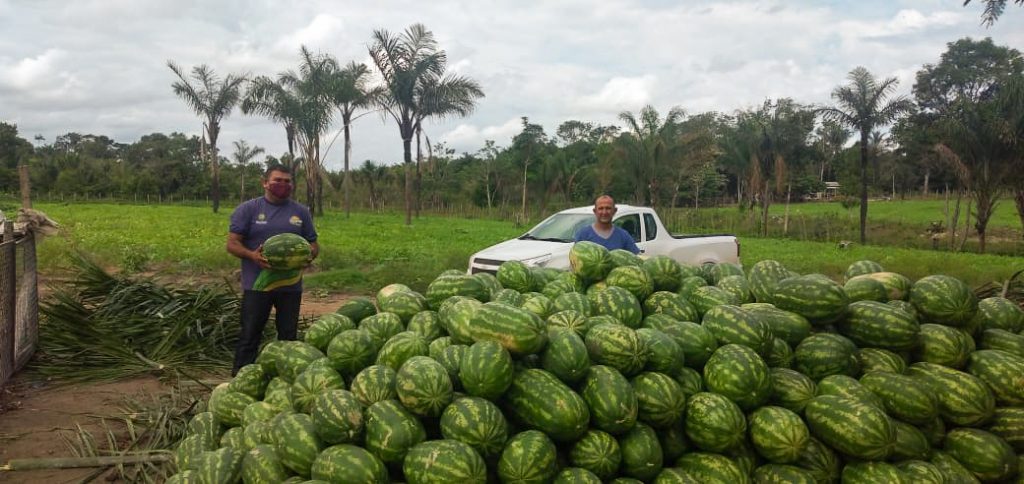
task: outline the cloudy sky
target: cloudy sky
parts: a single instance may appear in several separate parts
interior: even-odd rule
[[[220,73],[273,74],[297,66],[300,45],[331,54],[344,63],[353,60],[370,63],[367,48],[374,29],[398,32],[417,22],[427,25],[447,52],[450,70],[477,79],[486,94],[471,117],[430,124],[425,129],[434,142],[443,141],[458,152],[476,152],[488,138],[505,147],[520,127],[520,117],[527,116],[551,133],[569,118],[614,125],[618,113],[652,103],[661,113],[676,105],[691,113],[713,110],[728,112],[756,105],[767,98],[790,97],[804,103],[824,103],[852,68],[862,64],[878,77],[897,76],[901,92],[908,93],[920,66],[937,62],[947,43],[963,37],[992,37],[997,44],[1024,50],[1024,8],[1012,4],[993,28],[980,26],[981,3],[962,7],[962,0],[716,0],[524,0],[342,1],[213,0],[0,0],[0,121],[15,122],[26,139],[40,134],[49,142],[64,132],[105,134],[121,142],[133,142],[146,133],[178,131],[198,135],[202,123],[169,89],[175,78],[165,63],[170,59],[187,68],[206,63]],[[373,114],[358,119],[353,130],[353,163],[368,159],[391,164],[401,160],[401,143],[394,122]],[[285,150],[284,129],[267,120],[235,112],[223,121],[220,147],[226,152],[234,140],[244,139],[277,155]],[[341,143],[327,153],[327,165],[334,170],[341,166]]]

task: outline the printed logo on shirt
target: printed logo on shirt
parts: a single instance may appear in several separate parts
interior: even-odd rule
[[[266,215],[263,213],[259,213],[257,217],[256,224],[265,224],[267,223],[266,219]]]
[[[289,219],[289,223],[295,226],[300,227],[302,226],[302,221],[300,217],[296,215],[294,215]]]

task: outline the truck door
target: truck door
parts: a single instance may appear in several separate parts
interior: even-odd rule
[[[639,214],[629,214],[621,217],[613,221],[613,224],[621,228],[631,235],[633,239],[641,250],[641,254],[644,253],[644,247],[641,228],[641,220]]]

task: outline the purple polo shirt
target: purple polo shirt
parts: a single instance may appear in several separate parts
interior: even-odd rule
[[[263,196],[242,203],[235,209],[230,218],[229,232],[241,235],[243,245],[250,250],[258,249],[269,237],[277,234],[290,232],[301,236],[311,243],[316,242],[317,235],[310,212],[307,207],[291,199],[278,204],[271,203]],[[243,290],[250,290],[261,269],[257,263],[248,259],[242,259],[242,271],[241,286]],[[302,291],[301,279],[298,283],[276,289],[278,291]]]

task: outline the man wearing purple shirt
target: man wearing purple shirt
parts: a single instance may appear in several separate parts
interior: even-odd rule
[[[631,235],[623,229],[612,224],[612,221],[617,210],[613,198],[605,194],[596,199],[593,211],[596,219],[595,223],[585,226],[578,230],[574,237],[574,241],[588,241],[596,243],[605,247],[609,250],[624,249],[636,254],[641,252]]]
[[[266,171],[261,181],[264,189],[264,196],[241,203],[231,215],[229,233],[226,248],[228,252],[242,260],[241,287],[243,291],[241,310],[241,329],[234,360],[232,375],[236,374],[240,368],[255,361],[263,331],[273,307],[276,312],[275,320],[278,340],[296,340],[303,281],[268,291],[253,290],[253,284],[261,270],[269,270],[268,260],[262,255],[262,245],[269,237],[282,233],[295,233],[306,239],[311,245],[311,260],[319,254],[317,235],[310,212],[307,207],[290,199],[293,183],[290,169],[281,165],[271,165]]]

